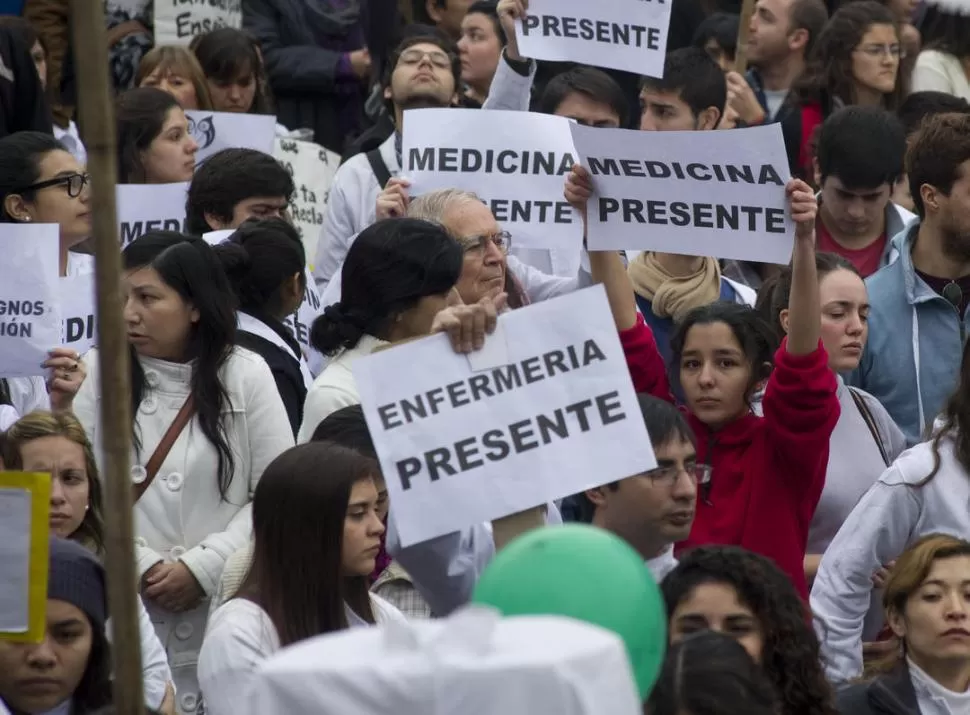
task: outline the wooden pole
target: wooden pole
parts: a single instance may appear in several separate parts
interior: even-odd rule
[[[130,477],[131,419],[128,345],[124,329],[120,288],[121,260],[116,214],[116,141],[103,2],[71,2],[74,54],[76,59],[80,125],[88,156],[88,169],[91,175],[91,203],[96,264],[100,398],[100,432],[103,449],[102,473],[105,486],[106,573],[112,630],[114,677],[114,703],[120,715],[144,715],[144,704],[136,587],[137,579],[133,549],[132,488]]]
[[[743,76],[746,72],[747,66],[747,48],[750,22],[755,8],[755,0],[743,0],[740,19],[736,48],[734,71]]]

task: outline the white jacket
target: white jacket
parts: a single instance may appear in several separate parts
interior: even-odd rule
[[[217,589],[226,558],[249,541],[251,530],[251,495],[264,469],[275,457],[293,445],[292,431],[270,370],[261,357],[235,347],[220,373],[231,403],[225,422],[227,437],[235,458],[234,475],[224,502],[219,495],[217,450],[202,433],[197,416],[186,426],[163,463],[155,480],[134,508],[136,542],[135,549],[139,580],[155,563],[182,561],[197,579],[208,599]],[[133,451],[133,479],[144,474],[144,466],[189,394],[192,364],[179,364],[139,357],[145,373],[146,391],[134,421],[142,449]],[[146,604],[160,640],[165,644],[178,695],[177,705],[180,712],[193,713],[198,701],[196,665],[209,606],[205,601],[192,611],[172,614],[151,603]],[[85,357],[89,374],[74,402],[75,411],[100,456],[99,408],[100,384],[95,350]]]
[[[895,559],[919,538],[934,533],[942,533],[970,540],[970,476],[955,458],[952,439],[946,437],[940,443],[940,467],[935,477],[923,486],[917,486],[933,471],[933,443],[922,443],[903,453],[862,498],[842,526],[823,557],[812,589],[810,601],[821,644],[827,676],[835,684],[858,677],[862,671],[862,639],[863,623],[870,605],[871,575],[882,566]]]
[[[234,598],[217,609],[212,615],[199,659],[198,678],[204,697],[206,715],[236,715],[244,711],[248,698],[247,687],[260,664],[280,649],[278,634],[265,611],[253,602],[242,598]],[[376,595],[371,594],[371,605],[378,625],[391,621],[405,622],[404,616],[393,606]],[[347,607],[346,614],[350,627],[364,627],[369,625]]]
[[[327,284],[338,271],[355,236],[376,219],[376,200],[382,189],[365,154],[361,153],[350,158],[337,171],[332,184],[317,247],[313,273],[319,291],[322,295]],[[507,92],[491,92],[482,110],[528,110],[528,97],[533,78],[520,76],[501,62],[492,83],[499,79],[506,88]],[[399,176],[401,169],[395,149],[395,134],[391,135],[378,149],[392,177]],[[502,81],[500,76],[504,71],[514,76]]]

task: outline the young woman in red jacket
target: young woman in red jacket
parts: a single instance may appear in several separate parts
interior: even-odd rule
[[[792,217],[796,225],[789,312],[791,330],[771,361],[771,326],[750,307],[718,302],[687,313],[671,342],[691,425],[698,439],[698,460],[713,466],[711,481],[700,488],[694,524],[689,538],[678,546],[682,549],[707,544],[738,545],[771,558],[789,576],[801,596],[808,598],[803,563],[809,525],[824,485],[830,437],[841,412],[836,395],[837,384],[820,341],[820,304],[814,250],[814,224],[817,206],[809,186],[797,179],[787,185]],[[767,377],[762,418],[753,414],[749,402]]]

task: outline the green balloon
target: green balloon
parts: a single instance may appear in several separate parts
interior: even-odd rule
[[[473,602],[494,607],[506,616],[547,614],[567,616],[603,627],[618,634],[625,643],[640,694],[646,700],[659,674],[667,643],[666,609],[659,589],[639,554],[624,541],[607,531],[587,525],[569,524],[532,530],[513,541],[498,553],[483,573],[474,591]]]

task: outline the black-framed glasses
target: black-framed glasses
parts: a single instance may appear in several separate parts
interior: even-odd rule
[[[672,487],[676,482],[682,470],[679,466],[671,465],[648,471],[643,475],[650,478],[652,483],[656,486]],[[706,485],[711,481],[712,469],[711,465],[703,464],[696,464],[683,469],[696,485]]]
[[[457,239],[465,253],[477,252],[484,253],[487,248],[489,243],[494,244],[503,254],[507,254],[510,250],[512,238],[508,231],[501,231],[495,234],[474,236]]]
[[[432,65],[440,69],[447,69],[451,67],[452,58],[449,54],[441,50],[424,51],[419,49],[414,48],[403,51],[399,57],[399,63],[411,66],[418,65],[426,56]]]
[[[30,191],[37,191],[42,189],[61,185],[65,186],[69,197],[74,198],[80,196],[84,186],[89,184],[90,180],[90,174],[86,173],[75,173],[68,175],[62,176],[36,183],[20,189],[17,193],[22,193]]]

